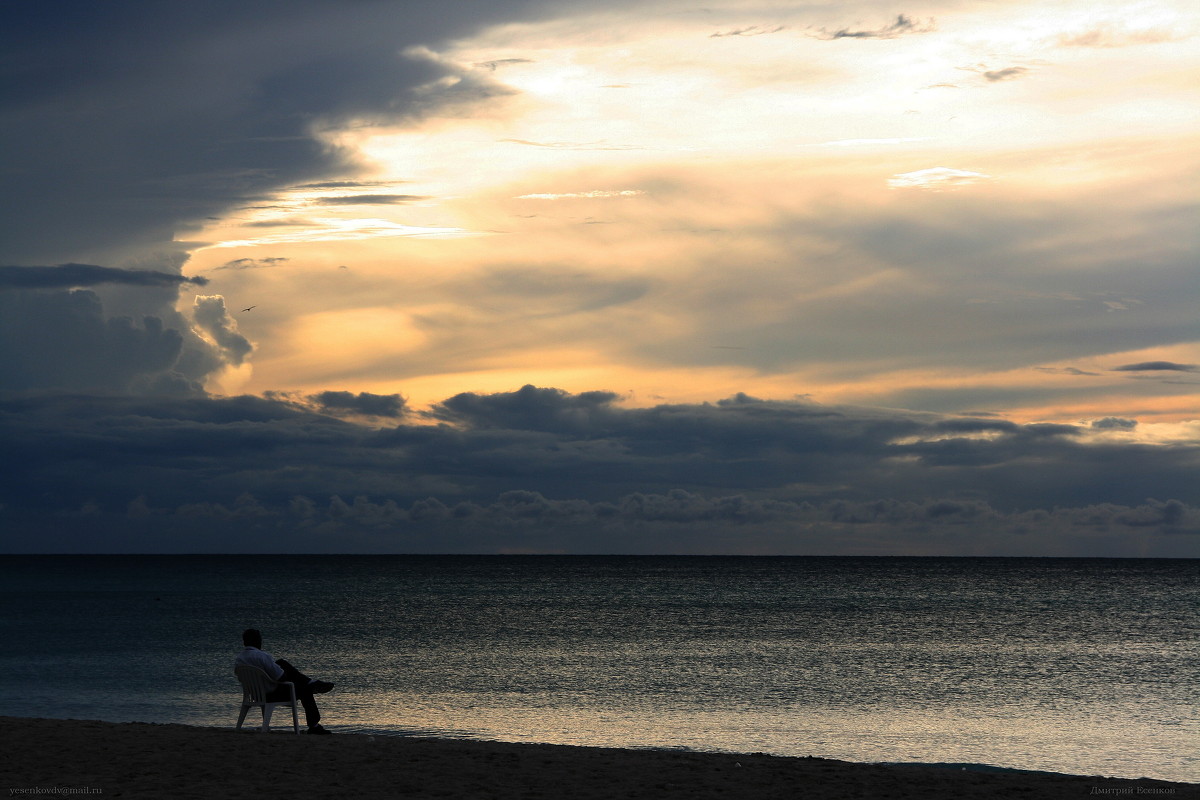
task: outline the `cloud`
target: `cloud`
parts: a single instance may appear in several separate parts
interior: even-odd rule
[[[287,218],[265,220],[257,220],[244,223],[245,227],[252,228],[272,228],[295,227],[311,227],[321,224],[314,219],[301,217],[289,217]],[[246,259],[249,261],[255,261],[252,259]],[[260,266],[267,266],[267,264],[263,264]]]
[[[159,316],[147,316],[138,321],[125,317],[106,319],[99,296],[89,291],[59,292],[0,292],[0,391],[22,392],[43,390],[76,391],[131,392],[149,388],[155,391],[195,391],[195,385],[182,376],[172,381],[171,372],[183,352],[185,337],[179,330],[166,327]]]
[[[332,0],[295,0],[283,15],[261,4],[212,0],[200,14],[190,5],[132,0],[128,2],[25,8],[8,14],[0,32],[0,46],[17,69],[0,76],[0,151],[21,154],[20,162],[0,173],[0,264],[60,264],[56,267],[4,267],[0,272],[0,389],[23,392],[76,391],[198,394],[215,374],[246,362],[253,350],[217,298],[202,299],[188,314],[175,310],[179,288],[208,282],[169,271],[94,266],[98,264],[182,263],[182,255],[198,245],[176,239],[179,231],[226,216],[232,209],[271,204],[278,189],[300,185],[316,190],[360,190],[356,203],[385,183],[344,179],[363,170],[358,154],[328,141],[331,130],[409,122],[452,107],[459,112],[511,92],[484,74],[410,48],[470,34],[491,23],[538,17],[546,11],[540,0],[513,0],[502,4],[468,0],[450,7],[369,0],[348,5]],[[464,234],[458,229],[405,226],[389,220],[293,220],[272,241],[291,242]],[[281,265],[283,260],[257,258],[232,261],[216,269],[247,270]],[[371,195],[369,203],[398,203],[402,195]]]
[[[572,142],[568,141],[556,142],[541,142],[523,139],[505,138],[498,141],[534,147],[565,150],[598,151],[622,151],[651,149],[638,145],[631,145],[611,144],[604,141],[590,142]]]
[[[348,5],[334,0],[295,0],[283,16],[261,4],[213,0],[202,15],[186,4],[132,0],[123,3],[71,4],[70,11],[24,10],[7,15],[0,45],[18,70],[5,77],[0,123],[0,151],[21,154],[21,163],[0,176],[0,196],[20,199],[5,205],[0,260],[16,263],[117,258],[140,247],[169,247],[177,228],[263,197],[282,187],[335,180],[355,166],[355,154],[322,141],[319,132],[351,124],[411,120],[452,105],[485,103],[509,91],[483,74],[432,58],[410,48],[469,34],[490,23],[541,16],[543,3],[527,0],[494,3],[466,0],[449,8],[426,3],[359,2]]]
[[[400,194],[361,194],[359,195],[352,195],[328,197],[323,197],[315,201],[318,205],[388,205],[408,203],[428,199],[428,196]]]
[[[322,410],[333,412],[349,412],[363,415],[396,418],[406,414],[405,401],[399,394],[381,395],[364,392],[354,393],[343,391],[327,391],[314,395],[310,395],[309,399],[317,403]]]
[[[1028,73],[1029,69],[1025,67],[1014,66],[997,70],[988,70],[981,73],[986,80],[990,82],[999,82],[1013,79],[1021,77]]]
[[[521,314],[527,320],[534,318],[548,319],[561,318],[584,312],[593,312],[605,308],[625,306],[641,299],[650,291],[652,283],[644,278],[615,276],[591,275],[587,273],[540,269],[505,268],[498,269],[462,288],[460,296],[464,299],[470,298],[489,303],[504,300],[521,307]]]
[[[926,141],[929,137],[899,137],[895,138],[875,138],[847,139],[822,142],[817,146],[840,147],[865,146],[880,145],[899,144],[918,141]]]
[[[1093,420],[1090,424],[1092,428],[1106,430],[1132,430],[1138,426],[1137,420],[1128,419],[1116,417],[1106,417],[1101,419]]]
[[[347,180],[335,180],[333,181],[327,181],[302,184],[293,188],[303,190],[337,189],[356,188],[370,188],[394,185],[396,181],[369,181]]]
[[[906,535],[951,519],[1007,520],[1047,511],[1046,522],[1029,522],[1046,542],[1068,541],[1067,519],[1047,510],[1097,508],[1112,502],[1107,519],[1181,519],[1138,509],[1157,496],[1197,505],[1178,476],[1195,467],[1190,445],[1177,452],[1139,449],[1126,440],[1147,435],[1084,422],[1070,428],[988,427],[914,413],[736,400],[626,409],[615,398],[532,388],[496,396],[459,391],[559,376],[597,386],[717,397],[753,382],[757,389],[930,409],[999,408],[1025,401],[1027,413],[1083,418],[1170,412],[1160,370],[1050,379],[1031,364],[1121,363],[1119,352],[1194,361],[1183,351],[1195,339],[1189,202],[1161,175],[1195,165],[1134,143],[1069,147],[1093,133],[1053,127],[1056,144],[1038,152],[1047,124],[1078,116],[1047,97],[1026,96],[1019,143],[986,116],[961,117],[945,145],[976,172],[828,152],[793,169],[798,130],[811,142],[940,126],[937,92],[908,100],[891,78],[912,87],[938,80],[932,61],[926,74],[895,73],[883,87],[875,63],[797,58],[724,68],[707,107],[726,109],[706,134],[731,137],[680,168],[607,154],[604,169],[569,149],[620,149],[642,126],[686,117],[690,91],[716,86],[666,48],[676,96],[638,50],[617,71],[584,79],[577,100],[624,100],[627,114],[588,131],[570,109],[545,104],[532,88],[508,107],[476,108],[509,90],[467,64],[497,54],[532,52],[496,45],[533,17],[572,17],[584,4],[296,2],[282,15],[261,3],[77,4],[77,15],[22,9],[31,18],[1,34],[8,60],[22,68],[3,80],[2,149],[22,157],[0,175],[0,258],[6,263],[133,265],[104,251],[179,250],[173,233],[189,221],[276,199],[276,190],[301,184],[320,194],[404,198],[409,186],[339,179],[368,173],[358,154],[337,142],[358,142],[384,126],[411,130],[439,108],[447,112],[426,129],[439,144],[465,145],[505,134],[531,137],[502,150],[563,171],[552,180],[522,171],[530,200],[624,198],[585,187],[652,186],[654,202],[605,203],[613,223],[570,229],[563,222],[481,242],[286,248],[292,257],[313,262],[301,287],[283,273],[220,273],[233,281],[269,281],[275,294],[270,325],[287,325],[288,312],[327,290],[333,264],[347,263],[331,308],[352,318],[354,303],[392,307],[414,338],[323,337],[321,354],[295,329],[262,327],[284,358],[257,373],[306,392],[334,383],[330,392],[226,403],[202,396],[203,381],[255,355],[218,295],[176,311],[183,276],[153,285],[103,281],[0,292],[0,388],[22,395],[2,439],[26,442],[32,472],[2,496],[45,530],[87,505],[123,515],[138,496],[139,526],[191,519],[199,537],[205,509],[287,525],[291,498],[306,498],[334,538],[357,508],[442,528],[422,528],[426,547],[469,526],[480,537],[536,517],[534,508],[601,528],[614,513],[624,537],[647,525],[646,547],[693,511],[713,532],[748,509],[745,525],[863,532],[861,504],[894,501],[921,509],[904,518]],[[466,233],[469,230],[404,226],[392,220],[289,220],[295,229],[247,230],[241,246]],[[902,14],[841,27],[828,18],[829,38],[893,39],[923,26]],[[426,418],[397,396],[359,392],[412,380],[412,391],[443,391]],[[487,29],[488,47],[455,62],[408,46],[467,41]],[[955,193],[883,191],[888,175],[901,187],[935,190],[1006,170],[989,191]],[[439,173],[468,176],[505,196],[469,159],[429,159]],[[1118,94],[1091,104],[1123,120],[1114,136],[1135,130]],[[736,112],[761,106],[802,125],[779,124],[776,131]],[[924,116],[881,128],[874,112],[896,114],[919,99]],[[948,47],[984,41],[964,14]],[[239,259],[216,268],[247,271],[282,264],[269,258]],[[619,98],[594,88],[605,81],[646,80]],[[490,228],[486,201],[454,209]],[[1118,394],[1162,392],[1122,411]],[[898,104],[845,101],[882,90]],[[320,362],[324,377],[298,376],[298,364]],[[210,266],[247,251],[221,256],[221,249],[197,256]],[[45,394],[94,393],[87,403]],[[559,32],[585,24],[572,18],[547,29]],[[1077,291],[1088,303],[1064,301],[1056,292]]]
[[[593,370],[637,375],[622,389],[637,387],[643,398],[683,389],[691,398],[742,387],[769,393],[794,391],[798,383],[821,399],[945,411],[1031,409],[1030,415],[1100,416],[1121,411],[1117,395],[1126,395],[1138,413],[1161,383],[1117,381],[1108,368],[1128,361],[1112,353],[1170,354],[1153,348],[1194,338],[1194,269],[1188,253],[1187,201],[1149,200],[1139,190],[1068,192],[1052,202],[1031,194],[1016,176],[943,191],[885,188],[886,171],[858,177],[864,191],[807,187],[773,176],[722,173],[712,184],[665,169],[637,169],[603,183],[557,182],[521,191],[580,195],[586,190],[649,189],[645,197],[521,200],[531,213],[552,205],[591,205],[589,213],[616,223],[586,227],[604,247],[550,247],[538,255],[538,270],[507,267],[529,257],[518,237],[496,237],[489,246],[491,266],[438,276],[436,284],[386,295],[398,307],[424,306],[420,350],[375,361],[367,388],[420,375],[502,369],[513,381],[565,367],[547,364],[548,348],[574,353]],[[1142,299],[1120,315],[1104,313],[1101,298]],[[1098,376],[1054,376],[1034,369],[1042,365],[1096,372]],[[1139,252],[1141,273],[1130,273],[1119,253]],[[1181,394],[1167,413],[1187,413]],[[751,383],[737,385],[742,370],[752,371]],[[993,172],[966,162],[959,171]],[[439,398],[427,392],[416,394],[422,404]],[[685,201],[687,227],[675,210]],[[738,351],[712,349],[713,344],[741,346]],[[444,395],[476,386],[446,386]],[[314,374],[305,385],[329,378]]]
[[[479,232],[453,227],[414,226],[379,218],[358,218],[352,219],[322,218],[309,221],[308,225],[297,230],[249,239],[224,241],[212,247],[221,248],[287,244],[304,242],[347,241],[400,237],[429,238],[451,238],[480,235]]]
[[[785,30],[787,26],[779,25],[772,27],[764,27],[755,25],[745,27],[721,32],[717,32],[710,34],[709,38],[740,37],[748,37],[766,35],[776,33]]]
[[[982,173],[945,167],[934,167],[906,173],[897,174],[888,179],[887,184],[893,188],[915,188],[933,190],[939,190],[969,185],[990,179],[992,176]]]
[[[1167,361],[1149,361],[1130,364],[1114,367],[1112,371],[1119,372],[1152,372],[1157,371],[1180,372],[1195,372],[1200,371],[1200,365],[1178,363]]]
[[[206,285],[209,279],[200,276],[190,277],[146,270],[123,269],[85,264],[68,263],[55,266],[0,266],[0,289],[36,289],[75,288],[113,284],[148,287],[169,287],[183,284]]]
[[[429,413],[432,418],[481,429],[507,428],[523,430],[558,431],[587,429],[600,417],[610,413],[618,395],[611,392],[591,392],[575,395],[554,388],[542,388],[526,385],[516,392],[481,395],[474,393],[461,393],[434,406]]]
[[[1085,371],[1074,367],[1054,368],[1056,367],[1033,367],[1037,371],[1049,374],[1061,374],[1079,376],[1098,376],[1102,373]]]
[[[382,395],[366,392],[355,393],[347,391],[337,391],[329,390],[313,394],[305,394],[297,392],[273,391],[265,392],[263,396],[269,401],[283,403],[295,409],[310,413],[341,418],[365,417],[398,419],[410,413],[404,397],[398,394]]]
[[[961,71],[971,72],[980,75],[987,83],[995,83],[1018,79],[1031,73],[1032,69],[1028,67],[1015,65],[1002,68],[992,69],[982,62],[974,65],[957,67]]]
[[[613,391],[574,393],[527,385],[513,392],[456,394],[431,408],[426,421],[405,414],[402,397],[335,391],[300,396],[205,398],[39,396],[0,398],[0,436],[6,443],[0,514],[8,547],[18,551],[134,549],[275,552],[298,535],[312,551],[498,552],[534,535],[544,547],[572,552],[715,552],[752,552],[1028,554],[1195,554],[1200,532],[1200,496],[1191,478],[1200,456],[1195,444],[1161,448],[1104,438],[1102,426],[1023,425],[1000,420],[761,400],[740,394],[716,403],[622,407]],[[396,422],[383,428],[348,421],[364,415]]]
[[[936,22],[932,18],[923,23],[900,13],[892,23],[875,29],[863,30],[853,30],[846,28],[831,32],[826,29],[821,29],[815,37],[826,40],[835,40],[848,38],[855,39],[893,39],[904,35],[928,33],[936,30]]]
[[[194,301],[193,317],[198,328],[216,344],[222,362],[235,366],[241,365],[254,349],[251,343],[237,331],[237,324],[235,319],[228,314],[223,296],[197,296]]]
[[[1059,46],[1070,47],[1099,48],[1117,48],[1177,41],[1188,37],[1164,28],[1131,28],[1121,24],[1107,24],[1074,33],[1065,33],[1058,36],[1056,42]]]
[[[201,326],[175,309],[181,287],[207,284],[206,278],[190,278],[165,271],[179,266],[180,259],[167,255],[149,261],[159,269],[126,269],[83,264],[66,264],[53,267],[0,267],[0,351],[0,392],[37,393],[51,391],[181,395],[204,394],[203,384],[211,374],[229,362],[217,343],[197,333]]]
[[[633,493],[605,503],[576,499],[551,499],[533,490],[509,490],[488,501],[448,505],[433,497],[402,505],[393,501],[374,502],[360,494],[350,504],[335,494],[325,504],[303,496],[293,497],[286,508],[265,509],[252,495],[242,495],[231,507],[215,504],[188,506],[187,511],[231,521],[239,517],[288,517],[306,527],[355,527],[388,531],[411,526],[481,532],[489,536],[537,528],[571,531],[593,528],[617,536],[636,530],[642,537],[688,529],[708,532],[715,527],[740,532],[766,526],[793,526],[807,541],[855,540],[854,532],[904,531],[909,534],[939,529],[939,537],[970,525],[978,541],[1000,530],[1015,538],[1057,527],[1088,529],[1092,532],[1139,528],[1158,528],[1186,534],[1200,533],[1200,508],[1174,500],[1149,500],[1134,507],[1106,504],[1041,513],[1003,512],[984,502],[938,499],[917,502],[885,500],[857,503],[834,501],[822,503],[753,499],[742,494],[708,497],[683,490],[671,490],[661,494]],[[816,526],[818,538],[809,532]]]
[[[563,199],[595,199],[639,196],[646,193],[641,190],[594,190],[586,192],[564,193],[537,193],[518,196],[516,199],[550,200]]]
[[[268,268],[280,266],[290,260],[285,257],[267,257],[265,258],[242,258],[229,261],[219,266],[214,268],[214,270],[242,270]]]
[[[533,60],[524,58],[506,58],[477,63],[473,66],[486,69],[494,72],[497,68],[516,64],[537,63]]]

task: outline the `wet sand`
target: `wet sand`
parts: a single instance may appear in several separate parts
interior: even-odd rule
[[[859,764],[824,759],[479,742],[346,734],[318,737],[278,729],[267,735],[254,731],[172,725],[0,717],[0,744],[4,797],[71,796],[193,798],[543,798],[547,800],[616,800],[620,798],[758,800],[773,798],[921,798],[925,799],[1143,797],[1200,798],[1200,785],[1142,779],[1134,780],[1024,772],[986,772],[945,767]]]

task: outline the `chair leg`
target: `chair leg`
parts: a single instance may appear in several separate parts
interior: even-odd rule
[[[240,711],[236,727],[237,731],[241,729],[248,712],[250,706],[243,704],[240,709]]]
[[[297,705],[295,701],[291,704],[293,719],[293,723],[294,733],[298,735],[299,733]]]

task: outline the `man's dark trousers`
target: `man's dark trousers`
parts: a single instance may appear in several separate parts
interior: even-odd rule
[[[320,712],[316,704],[310,684],[310,678],[301,673],[287,661],[279,658],[275,663],[283,669],[283,674],[279,681],[289,681],[294,684],[296,697],[302,704],[305,712],[306,722],[310,728],[318,724],[321,717]],[[282,686],[278,686],[267,695],[267,702],[287,702],[291,700],[290,691]]]

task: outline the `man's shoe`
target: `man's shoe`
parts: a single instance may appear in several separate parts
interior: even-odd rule
[[[326,681],[315,680],[310,683],[310,687],[313,693],[326,693],[330,691],[334,688],[334,684]]]
[[[333,733],[319,724],[309,727],[307,733],[310,735],[330,735]]]

